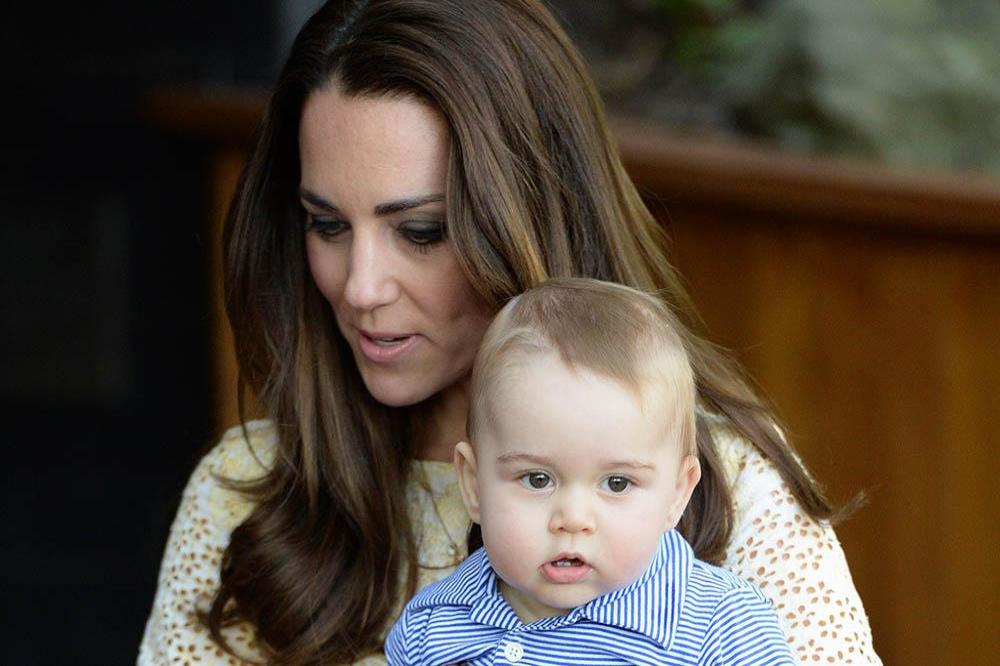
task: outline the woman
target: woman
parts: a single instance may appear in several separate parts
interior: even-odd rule
[[[771,414],[728,359],[698,335],[693,309],[666,257],[666,240],[621,167],[598,97],[574,49],[553,18],[537,0],[344,0],[329,2],[302,29],[278,83],[230,212],[226,230],[227,300],[243,381],[271,419],[231,430],[192,475],[167,546],[157,595],[141,648],[140,663],[244,658],[288,663],[377,663],[384,633],[414,590],[449,573],[466,554],[466,520],[448,461],[465,428],[466,384],[471,362],[490,317],[506,299],[551,276],[590,276],[659,293],[691,326],[686,338],[699,389],[698,446],[704,474],[680,527],[700,557],[748,577],[773,597],[795,653],[806,662],[876,663],[866,618],[829,521],[834,513],[781,435]]]

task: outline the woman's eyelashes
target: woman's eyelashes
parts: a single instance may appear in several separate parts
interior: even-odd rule
[[[347,228],[347,224],[345,222],[331,218],[320,217],[307,214],[306,217],[305,232],[316,232],[323,240],[333,240]]]
[[[397,232],[421,251],[429,251],[431,247],[445,240],[445,227],[443,223],[438,221],[411,220],[400,223],[397,227]]]
[[[395,225],[395,232],[418,252],[427,252],[434,246],[444,241],[446,237],[445,226],[442,222],[434,220],[408,220]],[[306,213],[305,232],[316,232],[325,240],[336,240],[351,227],[348,223],[339,219],[318,216]]]

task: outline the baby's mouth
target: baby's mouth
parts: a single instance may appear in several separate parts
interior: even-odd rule
[[[571,556],[563,556],[547,562],[541,567],[541,571],[544,577],[553,583],[562,584],[576,583],[592,571],[592,567],[585,561],[579,557]]]

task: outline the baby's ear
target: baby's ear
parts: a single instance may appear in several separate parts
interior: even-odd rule
[[[701,476],[701,469],[697,455],[687,455],[681,462],[676,480],[674,500],[668,513],[664,531],[669,531],[677,525]]]
[[[472,521],[476,523],[480,523],[479,493],[477,475],[477,463],[474,450],[468,442],[462,441],[455,446],[454,459],[460,491],[468,513]]]

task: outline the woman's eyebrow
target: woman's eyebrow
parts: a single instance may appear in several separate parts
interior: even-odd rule
[[[427,204],[439,202],[444,200],[444,194],[437,193],[428,195],[402,199],[378,204],[374,208],[374,214],[381,217],[394,214],[419,207]],[[305,188],[299,187],[299,197],[304,201],[329,212],[340,213],[339,209],[333,204],[321,196]]]
[[[300,187],[298,192],[300,199],[322,209],[332,212],[340,212],[337,207],[319,195],[305,188]]]
[[[419,207],[431,203],[439,202],[444,200],[444,194],[432,194],[419,197],[405,199],[379,204],[374,209],[375,216],[384,216]]]

